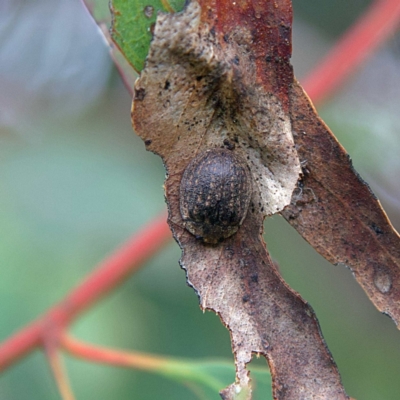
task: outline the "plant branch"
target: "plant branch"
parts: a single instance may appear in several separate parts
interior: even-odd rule
[[[144,263],[148,259],[166,243],[172,235],[166,222],[166,216],[164,213],[138,232],[124,245],[96,268],[83,283],[76,288],[59,303],[38,319],[5,341],[0,347],[0,371],[6,368],[18,359],[42,344],[46,342],[47,332],[57,327],[61,329],[65,327],[82,312],[126,279],[128,275],[141,267]]]

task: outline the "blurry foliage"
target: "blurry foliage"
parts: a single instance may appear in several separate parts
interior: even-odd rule
[[[373,2],[373,0],[354,0],[350,1],[346,0],[338,0],[332,1],[322,0],[309,0],[305,1],[299,0],[292,0],[295,14],[295,18],[298,17],[311,24],[333,38],[341,34],[356,19],[360,12]]]
[[[52,305],[83,279],[97,263],[164,208],[163,189],[164,170],[159,158],[146,151],[141,140],[133,134],[130,122],[130,98],[115,72],[110,74],[111,63],[102,39],[78,0],[43,0],[32,2],[6,0],[0,7],[0,130],[0,274],[0,339],[4,339]],[[332,266],[315,253],[279,216],[266,221],[266,239],[272,255],[279,263],[283,276],[315,309],[328,345],[340,369],[345,387],[350,395],[362,400],[397,399],[400,391],[400,336],[393,322],[377,312],[346,269]],[[194,359],[206,357],[232,359],[228,333],[214,314],[200,312],[196,295],[185,283],[185,274],[178,267],[180,252],[176,244],[172,242],[139,272],[78,320],[70,329],[78,338],[104,345]],[[368,179],[396,225],[400,227],[399,138],[398,96],[400,53],[389,44],[322,109],[322,115],[352,156],[357,170]],[[185,399],[197,399],[192,391],[171,381],[147,373],[87,363],[67,357],[67,368],[78,399]],[[295,16],[307,19],[307,25],[295,25],[294,71],[301,70],[330,46],[323,39],[343,32],[368,2],[364,1],[294,0]],[[0,398],[15,400],[51,400],[59,397],[43,355],[37,351],[0,376]]]

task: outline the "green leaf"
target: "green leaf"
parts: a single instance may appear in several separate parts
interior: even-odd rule
[[[111,32],[111,36],[126,58],[136,71],[140,72],[144,66],[145,59],[149,50],[150,43],[152,36],[151,32],[153,24],[155,23],[158,11],[167,12],[181,11],[184,5],[184,0],[112,0],[111,4],[111,8],[113,16],[113,22]]]
[[[250,364],[249,368],[250,372],[250,377],[252,378],[253,396],[253,400],[272,400],[272,382],[270,373],[268,368],[256,367],[252,367]]]

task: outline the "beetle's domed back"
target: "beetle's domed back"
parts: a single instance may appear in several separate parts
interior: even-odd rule
[[[211,149],[200,154],[189,163],[183,175],[180,187],[180,206],[182,217],[185,222],[186,229],[194,235],[209,243],[216,243],[230,236],[236,232],[246,216],[251,197],[251,178],[249,168],[243,159],[232,151],[224,149]]]

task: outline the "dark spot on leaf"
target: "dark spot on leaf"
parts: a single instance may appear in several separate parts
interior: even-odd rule
[[[282,24],[280,25],[279,26],[279,33],[281,37],[282,35],[282,39],[289,38],[290,38],[291,31],[290,27]]]
[[[145,140],[145,145],[148,146],[152,143],[152,140],[148,139],[149,140]]]
[[[234,150],[235,148],[235,144],[228,139],[224,139],[223,143],[229,151],[230,150]]]
[[[265,349],[271,348],[270,347],[269,342],[267,338],[265,337],[263,337],[262,340],[262,345],[264,348]]]
[[[258,274],[256,273],[251,276],[251,281],[255,283],[258,283]]]
[[[310,175],[310,169],[306,167],[302,167],[302,173],[304,177],[306,177]]]
[[[372,223],[370,226],[374,232],[378,235],[382,235],[384,233],[376,224]]]
[[[146,94],[145,89],[141,88],[137,89],[135,89],[135,100],[143,101],[142,100],[144,99],[145,95]]]
[[[150,5],[146,5],[148,6],[145,6],[143,12],[144,10],[144,14],[147,18],[151,18],[153,16],[154,12],[154,7]]]
[[[226,247],[225,249],[226,253],[226,257],[229,259],[233,257],[234,257],[235,253],[234,249],[230,247]]]

